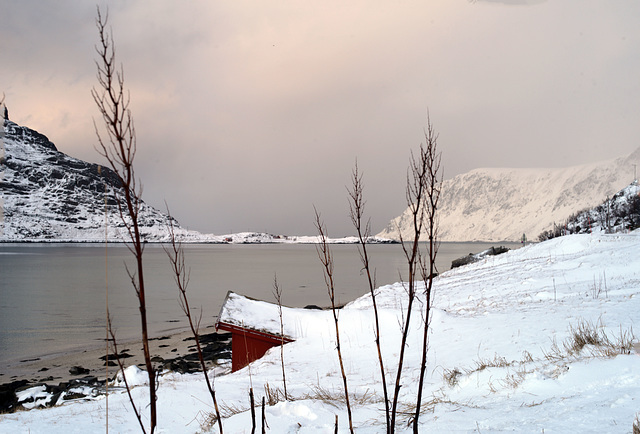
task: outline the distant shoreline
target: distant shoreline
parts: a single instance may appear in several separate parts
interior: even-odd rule
[[[250,234],[256,236],[246,236],[243,234],[232,234],[228,235],[215,236],[222,239],[208,239],[204,236],[203,239],[189,239],[177,238],[176,241],[183,244],[213,244],[217,245],[240,244],[250,244],[254,245],[265,244],[319,244],[318,236],[275,236],[267,234]],[[14,239],[0,239],[0,244],[36,244],[40,243],[47,244],[106,244],[104,239],[24,239],[20,240]],[[333,238],[326,238],[327,244],[359,244],[360,240],[356,237],[351,237]],[[397,244],[400,242],[396,240],[375,237],[371,237],[367,240],[367,244]],[[163,244],[170,243],[171,239],[144,240],[143,243],[148,244]],[[129,242],[122,239],[107,239],[106,243],[111,244],[125,244]]]

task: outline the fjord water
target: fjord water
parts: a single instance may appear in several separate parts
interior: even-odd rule
[[[24,360],[69,351],[82,351],[103,345],[105,337],[105,306],[108,292],[109,307],[117,339],[124,341],[138,338],[140,329],[138,303],[125,267],[134,270],[132,255],[124,245],[76,244],[16,244],[0,244],[0,369]],[[231,291],[273,302],[273,284],[275,274],[283,294],[283,304],[295,307],[310,305],[328,306],[329,302],[322,269],[315,246],[298,244],[202,245],[184,245],[187,265],[191,270],[188,291],[189,302],[197,317],[202,308],[202,329],[214,325],[226,292]],[[179,306],[177,291],[166,254],[161,245],[148,244],[144,253],[145,278],[150,336],[159,336],[185,330],[188,324]],[[339,303],[346,303],[368,292],[366,277],[361,272],[362,266],[356,245],[330,245],[334,260],[336,298]],[[372,266],[375,270],[377,286],[394,283],[406,276],[406,265],[401,245],[368,245]],[[442,243],[438,255],[437,266],[441,272],[449,269],[452,260],[464,255],[481,251],[493,245],[485,243]],[[517,248],[520,244],[512,243],[506,247]]]

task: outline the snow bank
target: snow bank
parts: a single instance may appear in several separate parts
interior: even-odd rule
[[[573,235],[526,247],[446,272],[435,279],[435,310],[431,322],[428,362],[420,432],[630,432],[635,415],[639,411],[640,357],[632,348],[598,358],[588,346],[569,354],[562,344],[571,338],[571,327],[586,322],[615,341],[617,336],[635,327],[640,309],[640,231],[621,235]],[[271,432],[332,433],[336,414],[339,419],[340,432],[347,432],[347,414],[342,397],[342,382],[335,349],[335,334],[330,312],[286,308],[285,327],[297,340],[283,347],[288,393],[294,400],[267,406],[265,413]],[[358,433],[384,432],[384,416],[379,368],[375,350],[370,295],[366,295],[342,308],[339,314],[343,354],[353,405],[354,424]],[[215,386],[224,416],[225,432],[251,432],[248,392],[252,386],[259,403],[265,394],[265,386],[282,389],[280,348],[273,348],[261,359],[234,373],[216,377]],[[216,426],[208,422],[213,408],[201,375],[166,374],[160,378],[158,394],[159,433],[217,431]],[[0,432],[92,432],[105,424],[105,401],[98,398],[92,401],[70,402],[47,409],[0,415]],[[376,289],[382,327],[381,342],[389,386],[393,380],[399,347],[400,325],[406,305],[406,290],[400,283]],[[417,302],[408,343],[399,406],[401,413],[397,432],[409,432],[404,412],[411,411],[415,398],[420,356],[421,304]],[[120,432],[139,432],[125,394],[118,390],[109,396],[110,428]],[[247,322],[279,321],[277,314],[258,301],[237,307]],[[132,393],[145,414],[146,387],[135,387]]]

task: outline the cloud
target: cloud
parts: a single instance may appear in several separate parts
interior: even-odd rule
[[[420,145],[428,108],[440,139],[446,178],[480,166],[558,166],[584,163],[632,152],[639,134],[640,60],[636,54],[640,36],[634,17],[640,14],[639,3],[536,2],[537,7],[509,7],[493,1],[492,8],[448,0],[383,2],[211,2],[131,1],[109,1],[109,15],[119,62],[123,63],[138,135],[137,171],[145,186],[144,199],[163,209],[165,198],[182,224],[205,231],[260,230],[288,233],[313,233],[313,204],[323,212],[331,235],[351,234],[345,190],[355,158],[363,169],[374,231],[404,209],[404,183],[410,150]],[[62,151],[86,160],[97,161],[92,119],[96,114],[89,92],[95,84],[95,6],[78,0],[64,0],[55,4],[16,2],[3,6],[0,16],[0,80],[13,118],[48,135]]]
[[[534,5],[544,3],[548,0],[468,0],[472,3],[482,2],[491,3],[497,3],[507,5],[517,6],[524,5]]]

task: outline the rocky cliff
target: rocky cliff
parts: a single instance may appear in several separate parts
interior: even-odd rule
[[[0,221],[0,241],[99,241],[105,239],[105,218],[108,224],[108,238],[113,241],[122,240],[126,233],[118,214],[117,197],[122,192],[118,177],[109,169],[71,157],[57,150],[56,146],[44,135],[6,119],[4,123],[4,158],[0,159],[0,191],[3,217]],[[166,238],[167,216],[153,208],[143,203],[139,220],[144,239],[148,241],[158,241]],[[187,232],[179,227],[178,232],[182,235]]]

